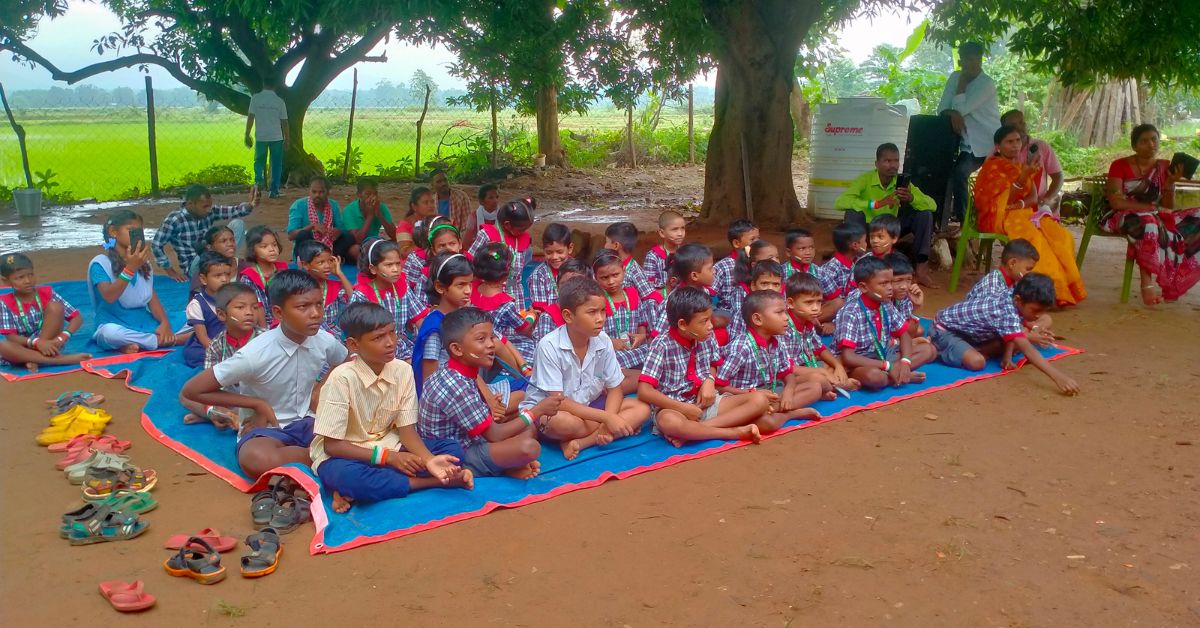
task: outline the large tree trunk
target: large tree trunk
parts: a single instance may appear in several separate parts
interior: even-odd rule
[[[803,141],[811,139],[812,110],[802,91],[799,81],[795,80],[790,93],[789,105],[796,137]]]
[[[323,163],[315,156],[305,151],[304,144],[304,135],[303,126],[307,111],[311,103],[303,103],[291,98],[284,98],[288,113],[288,140],[285,147],[283,180],[291,184],[306,187],[312,178],[324,173]]]
[[[566,162],[560,139],[558,119],[557,94],[557,88],[551,85],[542,87],[538,90],[536,105],[536,118],[538,145],[538,151],[546,156],[547,166],[565,167]]]
[[[789,104],[795,79],[794,68],[799,44],[816,18],[819,3],[793,0],[743,0],[739,2],[705,1],[706,20],[717,29],[719,41],[715,56],[719,64],[716,81],[713,125],[706,160],[704,200],[701,217],[709,223],[723,223],[732,219],[750,217],[761,226],[782,226],[798,219],[800,206],[792,178],[793,125]]]

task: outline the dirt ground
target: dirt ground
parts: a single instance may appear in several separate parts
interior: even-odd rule
[[[1083,272],[1091,296],[1081,307],[1055,314],[1058,334],[1087,353],[1058,362],[1084,386],[1080,397],[1064,398],[1034,369],[893,405],[716,456],[388,542],[330,556],[308,556],[309,526],[288,536],[279,572],[259,581],[236,576],[238,552],[224,555],[232,576],[211,588],[167,576],[162,569],[165,537],[210,526],[241,538],[250,532],[247,497],[151,439],[137,425],[144,397],[116,382],[82,374],[0,385],[6,408],[0,430],[2,504],[0,623],[11,626],[120,621],[120,625],[302,626],[340,624],[653,626],[657,625],[852,626],[1200,626],[1200,445],[1199,392],[1200,289],[1179,303],[1154,309],[1117,303],[1124,245],[1114,239],[1094,240]],[[134,442],[130,456],[160,474],[150,532],[133,541],[72,548],[57,537],[58,514],[76,506],[77,491],[53,469],[54,457],[32,443],[46,418],[40,400],[80,387],[107,395],[115,418],[109,431]],[[597,227],[623,213],[647,227],[660,206],[683,205],[699,198],[699,167],[605,173],[581,182],[558,177],[518,182],[505,191],[537,192],[545,210],[580,209]],[[143,615],[117,618],[95,589],[97,581],[142,578],[159,605]],[[74,279],[89,253],[78,249],[36,254],[41,280]],[[256,220],[281,224],[284,204],[273,201],[255,214]],[[927,316],[953,300],[943,289],[930,295]],[[143,208],[151,225],[165,209]]]

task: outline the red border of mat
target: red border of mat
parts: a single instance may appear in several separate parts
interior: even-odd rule
[[[546,493],[531,495],[511,503],[488,502],[482,508],[375,536],[361,536],[347,543],[333,547],[324,545],[324,531],[330,521],[323,500],[319,498],[319,486],[310,475],[295,467],[279,467],[250,482],[182,444],[167,437],[154,427],[147,415],[142,413],[142,426],[150,436],[243,492],[261,490],[272,475],[284,475],[296,481],[312,495],[318,495],[310,504],[316,531],[310,543],[310,554],[335,553],[414,534],[453,523],[479,517],[501,508],[516,508],[547,500],[571,492],[598,486],[610,480],[627,478],[688,461],[699,459],[751,444],[745,441],[736,441],[694,453],[676,455],[656,463],[616,473],[607,472],[592,480],[560,486]],[[863,411],[878,408],[972,383],[1009,374],[1016,370],[975,375],[946,385],[921,390],[908,395],[858,406],[850,406],[829,417],[783,428],[762,438],[766,440],[806,428],[827,424]],[[82,365],[85,371],[108,378],[124,377],[126,388],[148,395],[150,390],[130,385],[128,381],[129,369],[112,370],[104,367],[132,362],[142,357],[168,353],[164,351],[89,360]],[[1083,353],[1082,349],[1060,346],[1063,352],[1047,359],[1053,361]],[[1018,369],[1026,366],[1023,359],[1018,365]]]

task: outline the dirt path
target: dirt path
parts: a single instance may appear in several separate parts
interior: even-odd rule
[[[154,612],[120,619],[122,625],[302,626],[335,624],[652,626],[656,625],[1193,626],[1200,624],[1200,424],[1194,411],[1200,401],[1196,354],[1200,332],[1200,294],[1156,311],[1116,303],[1123,248],[1117,240],[1095,240],[1083,272],[1092,296],[1081,308],[1056,314],[1058,332],[1088,353],[1059,362],[1085,386],[1080,398],[1063,398],[1033,369],[891,406],[749,447],[537,504],[332,556],[308,557],[309,527],[284,538],[287,547],[279,573],[255,582],[235,576],[210,588],[164,575],[162,541],[170,534],[212,526],[240,537],[250,532],[247,498],[149,438],[136,423],[145,398],[95,376],[75,375],[0,386],[7,413],[0,427],[0,497],[4,506],[0,616],[8,626],[117,621],[94,587],[100,580],[141,578],[160,601]],[[53,456],[31,443],[44,421],[40,400],[75,387],[108,394],[113,433],[134,440],[133,460],[161,473],[151,531],[136,541],[74,548],[57,538],[57,516],[74,505],[76,492],[53,468]],[[82,251],[38,254],[42,280],[70,278],[82,263]],[[926,314],[951,301],[944,291],[937,291]],[[237,553],[225,557],[235,573]],[[677,194],[671,185],[656,198]]]

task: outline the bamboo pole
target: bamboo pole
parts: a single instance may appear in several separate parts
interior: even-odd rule
[[[346,146],[342,177],[344,181],[348,175],[348,170],[351,162],[352,148],[352,141],[354,122],[356,107],[356,100],[358,84],[358,78],[357,67],[353,71],[352,96],[350,107],[348,130],[346,142]]]
[[[156,132],[154,95],[151,76],[145,76],[145,85],[147,100],[147,123],[150,167],[150,175],[151,191],[156,197],[159,193],[159,179],[156,144]]]

